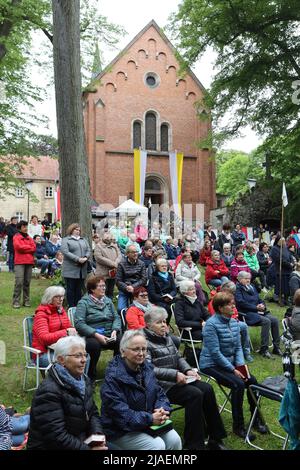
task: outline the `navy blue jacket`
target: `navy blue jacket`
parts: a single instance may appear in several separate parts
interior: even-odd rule
[[[117,438],[129,432],[142,432],[153,424],[152,414],[156,408],[163,408],[170,412],[170,404],[165,393],[158,383],[154,373],[154,368],[152,364],[147,361],[140,367],[140,372],[136,372],[128,368],[124,360],[119,355],[114,357],[107,367],[104,382],[101,388],[101,420],[105,435],[109,438]]]
[[[38,260],[44,258],[44,255],[47,255],[46,250],[45,244],[36,244],[36,250],[34,254],[34,255]]]
[[[258,312],[257,305],[261,303],[265,305],[264,301],[260,298],[256,289],[252,284],[250,290],[247,290],[241,283],[237,282],[236,287],[235,298],[236,306],[238,311],[246,314],[245,320],[248,325],[253,325],[257,324],[261,322],[261,316]]]
[[[151,302],[155,304],[164,306],[166,302],[163,296],[165,294],[170,294],[174,299],[177,293],[177,291],[173,275],[170,273],[168,273],[168,278],[167,280],[160,276],[156,270],[149,279],[148,290],[150,303]]]
[[[239,322],[235,320],[219,314],[216,314],[208,319],[203,330],[203,348],[200,357],[200,368],[203,369],[214,367],[219,367],[225,370],[233,372],[235,366],[245,364],[242,348],[241,346]]]

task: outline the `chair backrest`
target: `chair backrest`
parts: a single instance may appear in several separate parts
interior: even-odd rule
[[[120,315],[122,324],[122,328],[123,332],[127,329],[126,314],[127,310],[128,309],[124,308],[120,311]]]
[[[67,312],[68,317],[73,327],[74,327],[74,316],[76,311],[76,307],[70,307]]]
[[[283,330],[284,332],[288,331],[288,323],[286,318],[283,318],[282,320],[282,324]]]
[[[175,314],[175,303],[172,303],[170,307],[171,313],[172,315],[170,321],[170,323],[172,319],[173,320],[175,327],[177,331],[176,332],[177,336],[181,336],[180,330],[176,323]]]
[[[24,346],[31,347],[32,347],[32,343],[33,335],[32,333],[34,316],[29,316],[31,317],[25,317],[23,321],[23,330]],[[31,353],[28,350],[24,349],[25,353],[26,362],[30,362],[33,358]]]

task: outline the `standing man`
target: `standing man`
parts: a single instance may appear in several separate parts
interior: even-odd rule
[[[48,219],[48,215],[46,214],[45,213],[44,219],[41,223],[41,224],[43,228],[43,235],[45,239],[49,240],[51,232],[51,224]]]
[[[5,233],[7,234],[7,250],[9,253],[8,260],[9,272],[13,272],[14,270],[14,254],[13,239],[14,235],[18,232],[17,227],[17,217],[12,216],[10,220],[10,224],[7,225],[5,229]]]
[[[138,258],[138,251],[135,245],[131,243],[126,249],[126,256],[125,260],[121,261],[118,266],[117,270],[116,279],[116,283],[119,290],[118,305],[118,311],[128,307],[133,294],[133,292],[136,287],[145,286],[147,282],[147,277],[145,264],[140,260]]]
[[[34,264],[34,258],[33,254],[35,253],[36,247],[34,240],[28,235],[28,222],[21,220],[17,225],[18,232],[13,239],[15,273],[15,284],[13,296],[13,308],[20,308],[21,304],[20,303],[22,288],[23,290],[23,305],[26,307],[30,307],[30,285],[32,274],[32,267]]]

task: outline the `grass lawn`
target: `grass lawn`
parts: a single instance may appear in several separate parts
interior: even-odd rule
[[[21,308],[17,310],[12,308],[12,294],[14,282],[14,275],[10,273],[0,273],[0,339],[6,343],[6,365],[0,365],[0,402],[8,405],[14,405],[19,412],[23,412],[31,403],[33,392],[23,392],[24,363],[22,322],[23,318],[34,313],[36,307],[39,303],[44,290],[49,284],[48,280],[33,279],[31,285],[31,308]],[[282,365],[279,356],[274,360],[264,359],[254,352],[254,362],[250,364],[251,371],[260,383],[265,377],[282,374]],[[268,424],[276,433],[285,434],[278,424],[279,403],[266,400],[263,409]],[[234,436],[231,431],[232,423],[231,413],[224,411],[222,415],[228,436],[225,442],[229,449],[251,449],[248,445],[244,444],[242,440]],[[277,450],[281,448],[281,441],[271,435],[261,436],[257,434],[256,443],[267,449]],[[183,416],[184,412],[180,410],[174,413],[172,417],[177,431],[182,435],[183,425]],[[102,353],[98,371],[99,378],[103,377],[106,363],[112,356],[112,352],[108,351]],[[250,332],[255,351],[259,348],[260,338],[260,328],[251,327]],[[272,313],[276,315],[280,321],[280,327],[285,310],[270,302],[269,307]],[[250,418],[246,399],[244,406],[246,424]],[[99,386],[97,386],[95,392],[96,404],[100,406]],[[215,384],[214,386],[219,403],[223,397]],[[30,380],[35,380],[30,374]],[[34,371],[28,373],[33,375]]]

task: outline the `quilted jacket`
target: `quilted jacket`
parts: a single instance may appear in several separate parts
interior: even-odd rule
[[[170,412],[170,404],[163,390],[156,380],[152,364],[147,361],[140,367],[140,371],[136,372],[128,368],[124,360],[118,354],[108,365],[106,370],[104,382],[101,387],[101,422],[106,436],[113,439],[121,436],[129,432],[142,432],[147,428],[153,424],[152,412],[157,408],[163,408]]]
[[[200,357],[200,368],[203,369],[217,366],[229,371],[233,371],[236,365],[244,365],[244,358],[241,344],[239,323],[232,319],[219,314],[216,314],[208,319],[203,330],[203,348]]]
[[[40,305],[36,308],[33,324],[33,334],[32,347],[39,349],[43,352],[47,352],[47,346],[57,342],[61,338],[67,336],[67,328],[71,328],[72,325],[63,307],[60,314],[55,306],[51,304],[46,305]]]

